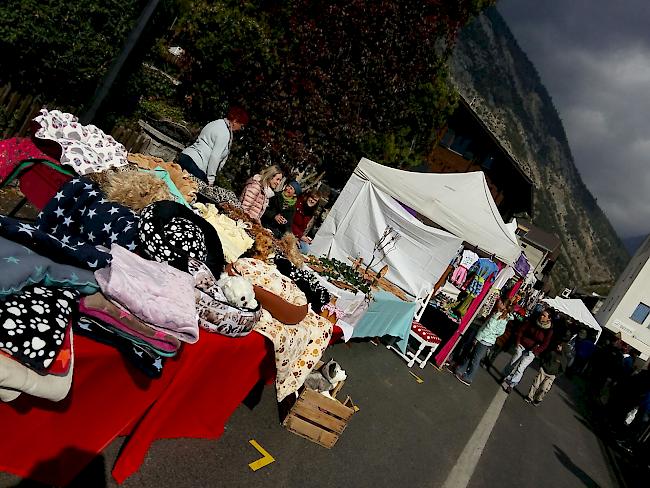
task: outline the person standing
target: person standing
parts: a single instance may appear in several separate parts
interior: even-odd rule
[[[503,334],[506,328],[507,323],[513,318],[512,311],[514,306],[509,300],[503,301],[499,299],[496,304],[496,310],[479,330],[475,336],[473,348],[462,364],[457,367],[455,373],[456,378],[463,383],[469,386],[472,382],[477,369],[478,369],[481,361],[485,356],[487,352],[494,344],[499,336]]]
[[[504,373],[506,375],[501,386],[507,394],[511,393],[513,388],[520,382],[526,369],[534,359],[544,352],[549,345],[553,332],[550,314],[548,310],[543,310],[535,322],[529,321],[523,324],[517,332],[516,341],[516,348],[512,358]]]
[[[309,250],[309,244],[311,244],[311,239],[305,233],[310,223],[313,219],[320,199],[320,194],[316,191],[311,191],[298,199],[292,223],[292,233],[298,238],[300,250],[303,254],[307,254]]]
[[[297,198],[301,193],[301,187],[298,181],[295,180],[288,183],[284,188],[282,192],[277,192],[275,196],[270,200],[269,206],[262,219],[262,225],[272,231],[276,238],[281,238],[291,227],[296,207]]]
[[[241,130],[248,122],[249,118],[247,113],[242,108],[234,107],[229,110],[227,117],[210,122],[202,129],[196,141],[181,152],[178,159],[178,164],[189,173],[213,186],[217,172],[221,170],[225,164],[229,155],[234,132]]]
[[[557,343],[554,349],[545,352],[542,356],[540,369],[538,374],[534,380],[525,399],[527,402],[537,406],[542,402],[545,396],[551,389],[555,378],[567,371],[569,359],[569,346],[567,336],[562,341]]]
[[[272,165],[256,175],[248,179],[240,197],[240,202],[245,213],[255,220],[260,221],[269,203],[270,198],[274,197],[275,193],[275,189],[279,186],[283,178],[283,174],[280,168],[276,165]]]

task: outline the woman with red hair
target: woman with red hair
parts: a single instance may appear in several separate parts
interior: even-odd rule
[[[243,128],[248,123],[249,117],[245,110],[239,107],[231,107],[226,118],[213,121],[206,125],[195,142],[183,150],[179,156],[178,163],[183,169],[212,186],[215,180],[216,173],[222,169],[228,158],[233,137],[233,133]]]

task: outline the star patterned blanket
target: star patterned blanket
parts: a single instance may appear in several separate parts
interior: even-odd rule
[[[73,288],[85,294],[95,293],[99,288],[91,271],[73,266],[57,263],[46,257],[38,254],[27,247],[0,236],[0,263],[3,271],[0,275],[0,297],[16,293],[26,286],[41,283],[47,286],[55,286]]]
[[[110,254],[96,249],[93,245],[85,243],[77,244],[71,244],[69,239],[65,242],[34,226],[6,216],[0,215],[0,236],[25,246],[41,256],[45,256],[58,263],[67,264],[85,269],[95,270],[107,266],[110,262],[111,258]]]
[[[63,185],[39,215],[37,223],[39,229],[52,235],[66,245],[79,246],[86,244],[92,246],[101,245],[109,249],[114,242],[132,251],[136,249],[138,241],[137,233],[138,219],[133,211],[122,205],[106,200],[98,186],[88,179],[83,177],[78,177]],[[102,266],[92,266],[92,262],[87,265],[92,269],[104,267],[107,263]]]

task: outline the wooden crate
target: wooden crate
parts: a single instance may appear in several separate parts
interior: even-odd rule
[[[346,427],[349,420],[355,412],[349,396],[343,404],[335,399],[331,399],[315,391],[305,388],[297,399],[295,403],[283,421],[283,426],[292,432],[327,448],[332,448]],[[344,382],[340,382],[336,389],[331,392],[334,397]]]

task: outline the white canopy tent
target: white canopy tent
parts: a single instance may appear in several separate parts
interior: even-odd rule
[[[552,308],[597,331],[597,341],[602,332],[602,328],[581,299],[567,299],[559,297],[555,298],[545,298],[541,300],[546,303]]]
[[[389,264],[388,279],[412,295],[417,296],[424,290],[430,290],[458,251],[462,244],[462,240],[444,231],[425,225],[410,214],[392,198],[375,188],[370,181],[353,174],[345,186],[313,241],[310,253],[317,255],[323,255],[349,263],[348,258],[363,257],[365,263],[369,263],[373,255],[373,248],[388,225],[397,231],[399,238],[395,243],[388,246],[386,255],[379,253],[375,261],[381,266]]]
[[[521,252],[514,230],[504,222],[491,195],[483,172],[457,173],[444,174],[409,172],[387,167],[362,158],[355,170],[355,174],[371,182],[374,187],[396,199],[434,222],[443,229],[488,253],[493,253],[507,264],[514,264],[520,256]]]
[[[386,167],[362,158],[314,239],[311,253],[344,260],[361,255],[367,263],[372,256],[372,249],[387,225],[396,228],[402,237],[398,241],[395,249],[382,261],[390,266],[388,279],[415,296],[424,288],[430,288],[445,271],[463,240],[495,255],[508,264],[516,263],[521,251],[513,229],[504,223],[492,198],[483,173],[441,174],[410,172]],[[436,223],[441,230],[423,224],[404,209],[395,200],[411,208]]]

